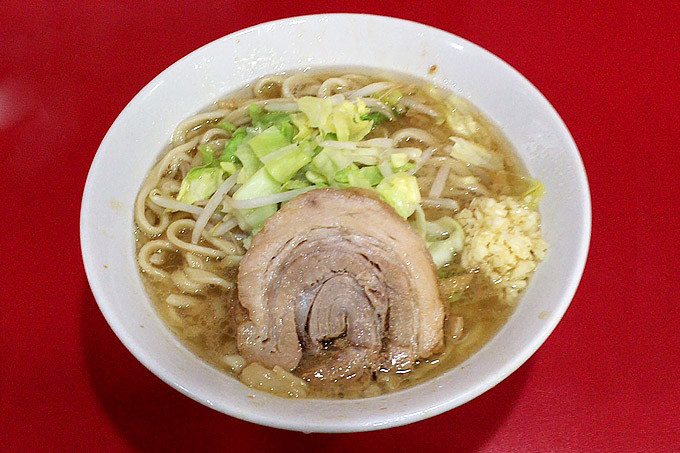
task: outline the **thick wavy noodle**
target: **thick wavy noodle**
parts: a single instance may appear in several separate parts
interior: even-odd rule
[[[526,189],[522,165],[498,129],[471,106],[461,104],[453,111],[465,115],[465,121],[451,125],[444,112],[443,101],[446,93],[426,86],[421,81],[359,69],[312,71],[265,76],[179,124],[169,146],[143,183],[134,207],[138,260],[143,281],[160,316],[168,326],[189,348],[216,368],[238,375],[246,364],[236,348],[236,329],[249,316],[239,303],[236,290],[238,266],[249,245],[250,238],[231,215],[214,206],[233,193],[236,187],[225,190],[216,200],[187,204],[176,200],[183,179],[190,169],[204,163],[198,146],[209,145],[222,149],[232,133],[216,125],[225,120],[237,127],[250,124],[249,106],[254,103],[271,112],[296,112],[298,98],[302,96],[330,97],[334,103],[361,98],[370,110],[384,114],[388,120],[377,125],[365,139],[389,153],[403,152],[415,158],[410,173],[416,175],[423,201],[415,216],[424,214],[425,222],[458,214],[480,195],[496,198],[517,195]],[[334,398],[367,397],[401,389],[430,378],[463,361],[482,346],[507,319],[514,307],[506,303],[494,282],[483,271],[464,267],[456,254],[453,260],[440,270],[441,292],[446,304],[445,350],[398,373],[380,371],[358,379],[335,382],[297,383],[302,374],[280,374],[280,378],[296,388],[295,396]],[[485,147],[495,156],[501,166],[492,168],[467,163],[451,156],[456,136]],[[392,104],[384,102],[384,96],[399,90],[400,99]],[[256,368],[248,370],[247,382],[257,381]]]

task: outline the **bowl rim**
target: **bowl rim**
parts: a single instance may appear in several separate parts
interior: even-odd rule
[[[84,268],[95,299],[107,322],[119,339],[135,358],[160,379],[183,394],[202,404],[234,417],[266,426],[308,432],[353,432],[373,430],[399,426],[434,416],[466,403],[494,387],[526,362],[546,340],[556,327],[572,301],[582,277],[590,246],[592,226],[592,211],[590,191],[584,164],[576,143],[563,120],[552,105],[538,89],[514,67],[484,48],[448,31],[414,21],[383,15],[352,13],[323,13],[282,18],[253,25],[218,38],[192,51],[171,64],[151,80],[128,102],[107,131],[92,161],[84,188],[80,214],[80,242]],[[175,66],[221,41],[247,34],[272,25],[291,24],[299,20],[312,21],[349,20],[357,17],[393,22],[398,26],[405,24],[422,28],[425,32],[439,34],[444,38],[453,39],[506,67],[514,77],[518,77],[549,110],[552,116],[565,131],[569,147],[575,151],[575,162],[583,191],[580,200],[583,218],[582,233],[578,240],[577,256],[565,291],[560,295],[561,301],[552,312],[549,320],[531,342],[525,345],[487,379],[480,382],[457,397],[446,400],[435,406],[405,410],[399,414],[387,414],[379,419],[364,421],[339,421],[332,425],[322,423],[302,426],[294,420],[261,415],[247,408],[215,404],[173,378],[173,373],[146,354],[142,345],[129,336],[124,323],[115,316],[107,301],[109,297],[99,282],[99,270],[95,265],[90,243],[91,228],[86,221],[91,212],[91,201],[94,183],[93,172],[100,164],[104,148],[114,133],[121,118],[147,95]],[[351,404],[353,400],[323,400],[317,399],[313,401],[332,401],[336,404]]]

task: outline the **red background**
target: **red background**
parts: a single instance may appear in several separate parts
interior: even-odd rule
[[[141,450],[342,451],[352,450],[418,451],[680,451],[680,323],[678,217],[680,162],[678,2],[612,1],[495,2],[481,1],[399,3],[340,1],[259,2],[248,0],[149,2],[144,1],[34,2],[0,1],[0,177],[2,204],[1,260],[0,451],[69,450],[137,451]],[[561,114],[579,146],[589,176],[593,203],[593,231],[590,255],[579,290],[564,319],[541,349],[520,369],[495,388],[462,407],[412,425],[378,432],[337,435],[305,435],[258,426],[214,412],[172,390],[140,365],[115,337],[96,306],[83,270],[78,233],[80,201],[89,165],[108,127],[130,99],[161,70],[199,46],[243,27],[287,16],[334,11],[386,14],[416,20],[458,34],[492,51],[519,70],[541,90]]]

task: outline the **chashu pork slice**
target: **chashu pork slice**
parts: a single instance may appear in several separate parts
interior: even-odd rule
[[[304,355],[312,365],[308,375],[329,380],[355,376],[369,370],[409,367],[419,357],[427,357],[441,348],[443,341],[444,308],[438,292],[435,266],[423,240],[396,211],[371,191],[363,189],[341,190],[327,188],[312,190],[291,200],[266,221],[264,228],[254,237],[250,248],[240,263],[238,278],[239,301],[248,311],[250,319],[239,326],[238,345],[241,354],[250,362],[258,362],[270,368],[278,365],[288,370],[298,368]]]

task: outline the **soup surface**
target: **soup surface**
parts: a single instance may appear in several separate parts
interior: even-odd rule
[[[145,180],[135,206],[135,236],[142,279],[158,314],[184,344],[213,366],[235,376],[254,388],[294,397],[347,398],[369,397],[402,389],[431,378],[466,360],[486,343],[508,319],[547,247],[541,236],[537,208],[543,189],[540,183],[529,176],[501,131],[466,100],[419,80],[363,68],[296,72],[262,77],[178,125],[170,145]],[[241,305],[237,288],[239,264],[267,218],[295,195],[326,186],[344,189],[355,185],[374,191],[395,209],[423,239],[437,268],[438,288],[444,306],[443,345],[434,354],[416,359],[408,367],[383,367],[334,379],[304,372],[315,367],[318,357],[307,353],[292,371],[249,363],[238,350],[238,327],[249,319],[249,312]],[[416,194],[386,182],[416,180]],[[268,182],[251,182],[263,174]]]

